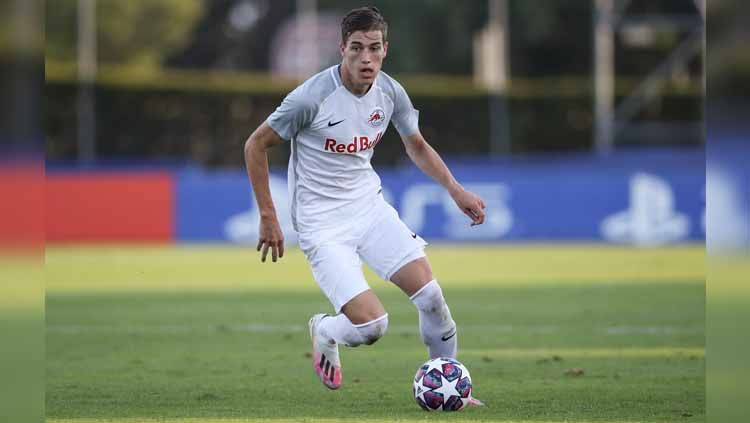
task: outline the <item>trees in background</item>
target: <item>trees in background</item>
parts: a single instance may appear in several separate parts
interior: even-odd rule
[[[194,25],[203,13],[204,2],[199,0],[96,0],[96,19],[97,57],[99,63],[156,66],[161,65],[167,56],[184,47],[193,35]],[[46,58],[63,62],[75,61],[77,44],[77,19],[79,2],[75,0],[57,0],[46,4]]]

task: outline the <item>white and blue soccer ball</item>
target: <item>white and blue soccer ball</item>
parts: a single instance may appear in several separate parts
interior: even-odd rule
[[[460,362],[451,358],[436,358],[428,361],[419,368],[413,380],[413,394],[418,405],[426,411],[458,411],[467,406],[471,398],[472,388],[472,382],[468,369]]]

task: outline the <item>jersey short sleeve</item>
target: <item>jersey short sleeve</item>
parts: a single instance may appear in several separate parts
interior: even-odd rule
[[[318,107],[317,103],[310,97],[306,85],[301,85],[289,93],[275,111],[270,115],[266,121],[271,128],[284,140],[290,140],[302,129],[310,124],[313,120],[317,112]]]
[[[398,133],[403,137],[408,137],[418,132],[418,120],[419,112],[414,108],[410,99],[405,89],[399,84],[393,81],[394,109],[393,115],[391,120]]]

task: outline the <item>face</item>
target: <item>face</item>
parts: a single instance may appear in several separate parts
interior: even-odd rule
[[[388,44],[382,37],[382,32],[378,30],[371,31],[356,31],[350,35],[345,44],[341,45],[340,49],[343,60],[341,65],[354,86],[366,86],[371,85],[381,68],[383,60],[386,56]]]

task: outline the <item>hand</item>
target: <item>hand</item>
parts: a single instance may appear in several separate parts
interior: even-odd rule
[[[480,197],[473,193],[465,190],[462,188],[451,196],[459,207],[472,221],[471,226],[479,225],[483,223],[485,218],[484,207],[485,209],[485,203]]]
[[[277,219],[274,217],[270,218],[261,218],[259,225],[259,240],[256,249],[257,251],[261,251],[261,261],[265,262],[269,248],[271,249],[272,261],[276,262],[278,257],[279,258],[283,257],[284,251],[284,243],[283,234]]]

